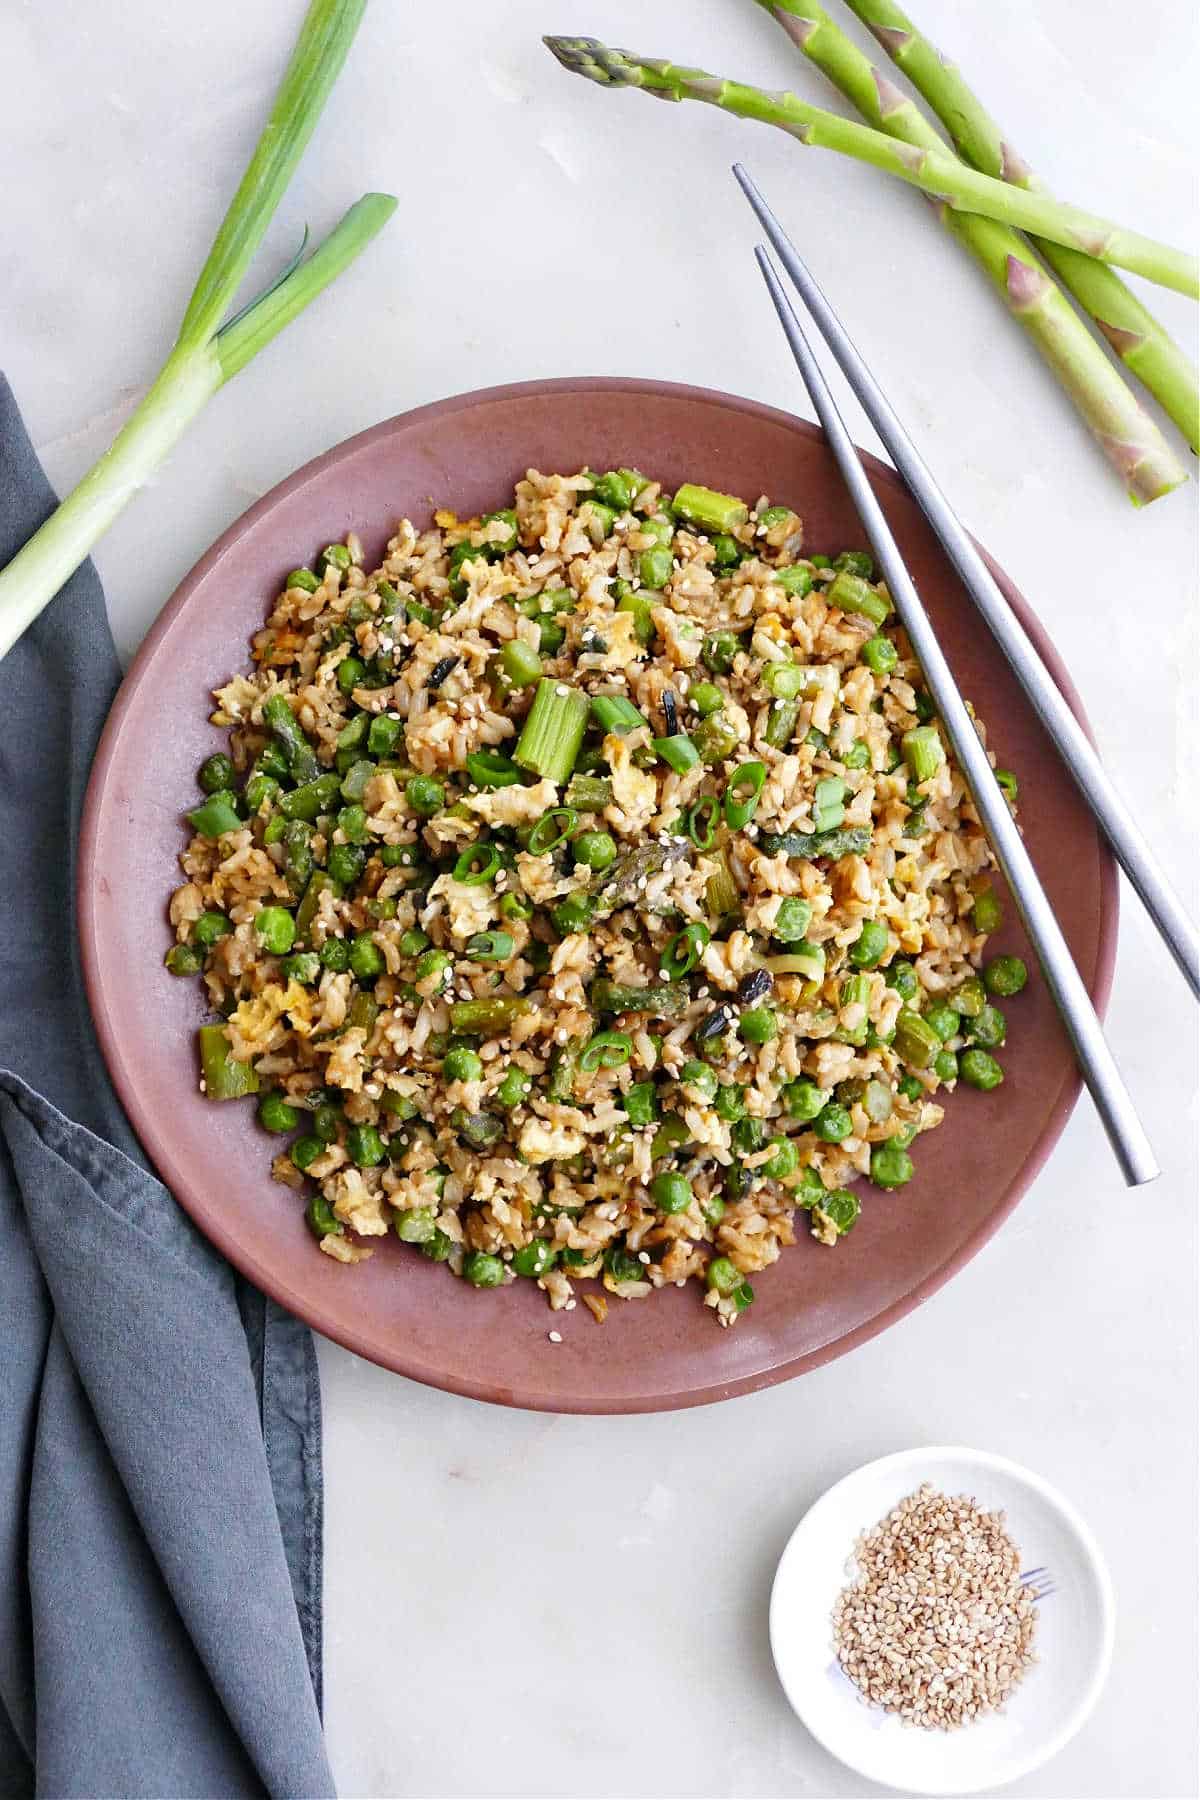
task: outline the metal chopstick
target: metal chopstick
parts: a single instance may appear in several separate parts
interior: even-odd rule
[[[1123,800],[1114,788],[1096,752],[1008,605],[983,559],[812,276],[744,167],[735,163],[733,173],[861,405],[941,543],[1066,764],[1118,860],[1196,997],[1200,998],[1200,937]]]
[[[1128,1185],[1138,1187],[1160,1174],[1153,1152],[1104,1036],[1090,999],[936,637],[816,359],[765,249],[759,246],[755,254],[809,394],[880,565],[899,618],[919,659],[933,700],[1073,1044],[1084,1079],[1103,1122]]]

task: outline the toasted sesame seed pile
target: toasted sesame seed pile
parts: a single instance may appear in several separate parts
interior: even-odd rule
[[[856,1541],[852,1580],[839,1596],[832,1616],[838,1661],[866,1699],[909,1724],[950,1731],[1001,1708],[1036,1659],[1032,1649],[1038,1612],[1021,1580],[1019,1552],[1006,1531],[1004,1513],[983,1511],[970,1496],[948,1496],[926,1483]]]

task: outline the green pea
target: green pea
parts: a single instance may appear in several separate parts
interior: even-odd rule
[[[307,1135],[295,1141],[290,1148],[289,1155],[294,1165],[303,1172],[308,1170],[318,1157],[322,1155],[326,1147],[317,1136]]]
[[[366,852],[361,846],[350,844],[335,844],[329,849],[326,859],[327,874],[343,888],[352,888],[365,868]]]
[[[571,845],[572,856],[577,865],[598,870],[606,869],[614,860],[617,854],[615,842],[607,831],[596,830],[581,832]]]
[[[376,1166],[384,1160],[386,1153],[385,1143],[377,1129],[369,1124],[351,1126],[346,1139],[346,1150],[358,1168],[367,1168]]]
[[[828,1093],[812,1080],[802,1078],[787,1085],[783,1092],[784,1105],[789,1115],[803,1122],[810,1122],[819,1116],[828,1102]]]
[[[439,990],[444,984],[444,978],[451,965],[451,958],[447,953],[439,949],[431,949],[423,954],[416,963],[414,971],[414,980],[417,986],[435,979]]]
[[[900,960],[892,963],[885,972],[885,982],[906,1001],[910,1001],[917,995],[919,988],[919,980],[912,962]]]
[[[1013,955],[1002,955],[989,962],[984,971],[984,983],[988,992],[1000,997],[1009,997],[1017,994],[1023,990],[1028,980],[1028,971],[1022,959]]]
[[[212,794],[232,788],[235,778],[235,770],[231,758],[225,753],[217,752],[207,758],[201,765],[197,775],[198,784],[205,793]]]
[[[714,566],[725,571],[736,567],[743,557],[743,548],[735,537],[728,533],[716,533],[710,540],[712,546]]]
[[[983,1009],[986,1003],[986,995],[984,984],[977,978],[972,976],[963,981],[949,998],[948,1003],[959,1014],[964,1017],[976,1017]]]
[[[959,1014],[948,1004],[935,1003],[929,1005],[921,1016],[926,1024],[935,1034],[944,1043],[958,1034],[962,1028]]]
[[[813,1122],[813,1129],[816,1135],[824,1141],[831,1143],[839,1143],[852,1134],[853,1125],[850,1115],[846,1108],[835,1102],[829,1102]]]
[[[504,1265],[499,1257],[474,1250],[464,1258],[462,1271],[465,1279],[472,1285],[478,1288],[496,1288],[504,1282]]]
[[[371,717],[366,737],[366,747],[370,755],[377,758],[390,755],[399,741],[403,728],[403,722],[386,714],[379,714]]]
[[[762,1119],[746,1116],[735,1122],[731,1134],[731,1139],[735,1148],[747,1155],[754,1154],[763,1147],[766,1137],[766,1129]]]
[[[750,1044],[764,1044],[776,1038],[778,1028],[775,1012],[770,1008],[762,1007],[749,1009],[741,1015],[739,1022],[739,1030],[744,1041]]]
[[[738,1085],[728,1084],[719,1086],[715,1097],[714,1108],[720,1118],[728,1122],[735,1122],[742,1119],[746,1116],[744,1089]]]
[[[698,682],[691,688],[689,697],[693,708],[703,717],[707,717],[716,712],[720,711],[724,704],[724,695],[718,687],[708,682]]]
[[[512,1259],[511,1267],[517,1275],[536,1279],[548,1272],[558,1260],[558,1253],[546,1239],[534,1238],[531,1243],[516,1251]]]
[[[357,934],[351,942],[349,954],[349,968],[358,980],[365,982],[373,981],[384,971],[386,964],[385,957],[369,933],[362,932]]]
[[[418,1206],[398,1211],[394,1219],[394,1227],[398,1238],[403,1242],[424,1246],[431,1240],[436,1229],[436,1209],[432,1206]]]
[[[667,546],[656,546],[640,553],[638,564],[639,574],[643,587],[652,591],[658,591],[665,587],[673,571],[673,555]]]
[[[719,1083],[715,1072],[705,1063],[698,1061],[690,1061],[684,1065],[680,1072],[679,1080],[681,1085],[692,1090],[698,1098],[705,1103],[713,1101],[717,1093]]]
[[[530,1090],[531,1082],[525,1071],[515,1065],[510,1065],[495,1092],[495,1099],[499,1105],[510,1110],[521,1104]]]
[[[434,777],[426,775],[415,775],[408,779],[405,788],[405,794],[408,804],[421,817],[433,817],[444,806],[445,796],[443,784]]]
[[[348,695],[357,687],[362,684],[367,672],[365,663],[358,657],[349,655],[338,664],[336,677],[338,686],[341,692]]]
[[[164,957],[164,965],[171,974],[177,976],[191,976],[199,973],[203,966],[204,956],[201,949],[186,943],[177,943],[169,949]]]
[[[897,665],[899,658],[896,646],[887,636],[877,635],[870,638],[861,646],[859,654],[862,661],[874,674],[882,676],[890,673]]]
[[[203,948],[209,948],[233,929],[231,922],[222,912],[207,910],[197,918],[192,927],[191,936],[193,942]]]
[[[948,1083],[957,1079],[958,1073],[958,1056],[953,1052],[944,1049],[935,1056],[933,1064],[933,1071],[940,1081]]]
[[[295,981],[304,986],[315,985],[319,978],[320,968],[320,960],[317,953],[308,951],[294,953],[286,957],[282,966],[282,974],[285,981]]]
[[[769,1160],[762,1166],[763,1173],[771,1179],[781,1180],[795,1172],[799,1165],[799,1150],[794,1141],[786,1136],[778,1136],[771,1139],[769,1145],[773,1153]]]
[[[718,1257],[709,1262],[706,1272],[706,1285],[724,1297],[729,1297],[744,1283],[744,1276],[728,1258]]]
[[[332,1235],[342,1235],[344,1227],[337,1219],[328,1200],[322,1194],[314,1194],[310,1199],[305,1211],[306,1222],[313,1233],[318,1239]]]
[[[323,967],[335,973],[345,972],[349,969],[350,959],[350,945],[346,940],[334,937],[330,937],[325,940],[318,953],[319,959]]]
[[[268,953],[283,956],[291,950],[295,940],[295,921],[293,915],[280,906],[263,907],[255,916],[254,923],[256,932]]]
[[[362,805],[354,804],[342,808],[337,815],[337,823],[347,841],[352,844],[363,845],[368,841],[367,813]]]
[[[735,634],[727,630],[712,633],[705,639],[702,652],[703,662],[712,673],[728,673],[741,646]]]
[[[664,1213],[671,1215],[686,1211],[693,1199],[693,1192],[690,1183],[685,1176],[675,1171],[665,1171],[655,1177],[650,1186],[650,1194],[658,1209]]]
[[[442,1063],[442,1073],[447,1082],[472,1082],[482,1078],[483,1066],[481,1059],[474,1051],[465,1047],[457,1046],[448,1051]]]
[[[996,1007],[988,1003],[976,1017],[966,1022],[966,1033],[974,1043],[988,1049],[1002,1046],[1006,1038],[1006,1023],[1003,1013]]]
[[[910,1074],[902,1077],[897,1084],[897,1091],[903,1098],[914,1102],[922,1099],[926,1091],[921,1081],[915,1076]]]
[[[312,1133],[324,1143],[328,1144],[336,1141],[339,1134],[341,1116],[337,1105],[327,1101],[317,1107],[312,1116]]]
[[[1002,1084],[1004,1078],[1003,1071],[998,1061],[985,1050],[970,1047],[960,1057],[960,1075],[968,1085],[983,1091],[989,1091]]]
[[[976,896],[971,912],[971,921],[974,930],[979,933],[990,934],[998,928],[1003,919],[1003,910],[1001,902],[994,889],[989,886]]]
[[[887,947],[889,936],[888,927],[880,920],[868,919],[863,922],[859,936],[851,945],[847,953],[847,960],[854,968],[871,969],[877,966]]]

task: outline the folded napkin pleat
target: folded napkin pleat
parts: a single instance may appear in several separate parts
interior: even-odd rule
[[[0,1322],[0,1796],[326,1795],[334,1792],[321,1733],[321,1492],[319,1387],[311,1333],[238,1276],[204,1240],[148,1166],[105,1075],[83,997],[74,932],[73,854],[90,756],[119,675],[97,576],[86,565],[0,666]],[[54,501],[0,378],[0,564],[34,530]]]

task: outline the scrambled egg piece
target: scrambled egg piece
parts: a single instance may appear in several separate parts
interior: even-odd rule
[[[513,826],[534,822],[558,802],[558,793],[555,784],[546,778],[530,788],[514,784],[494,791],[469,794],[465,797],[465,804],[492,825]]]

